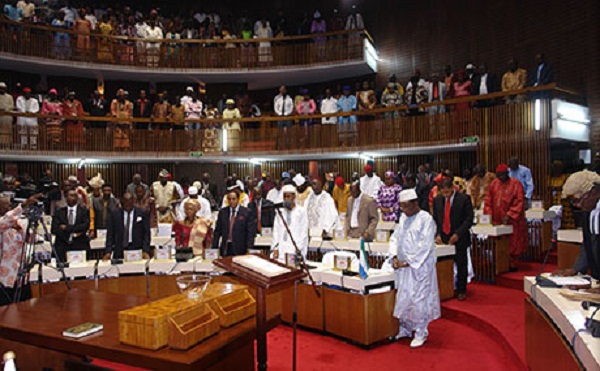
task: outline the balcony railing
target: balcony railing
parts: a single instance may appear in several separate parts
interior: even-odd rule
[[[24,127],[16,125],[11,133],[6,133],[0,145],[0,153],[45,154],[112,157],[126,153],[131,156],[158,157],[164,156],[177,157],[188,156],[190,152],[219,155],[242,155],[250,153],[294,153],[333,152],[352,149],[373,150],[422,146],[439,146],[463,143],[465,137],[476,137],[485,138],[493,143],[495,135],[515,133],[517,126],[529,131],[533,130],[533,110],[530,102],[508,105],[500,104],[486,108],[476,108],[433,115],[426,114],[427,108],[436,104],[432,103],[422,104],[415,114],[410,114],[407,106],[401,106],[328,115],[294,116],[283,117],[268,116],[227,120],[221,118],[177,121],[146,118],[82,117],[61,117],[0,111],[0,116],[13,116],[18,124],[18,117],[26,117],[38,125],[39,134],[24,131]],[[528,88],[522,90],[446,100],[444,105],[451,107],[456,103],[488,101],[511,95],[551,91],[560,92],[555,83],[544,87]],[[348,118],[354,115],[357,124],[321,125],[322,117]],[[224,123],[238,122],[241,130],[223,130]],[[199,129],[185,129],[191,123],[199,123]],[[550,101],[544,100],[543,112],[547,111]],[[287,121],[291,126],[283,129],[281,120]],[[518,142],[524,138],[513,138]]]
[[[0,52],[39,58],[79,62],[152,68],[189,69],[216,69],[220,70],[320,65],[362,60],[364,48],[363,41],[365,37],[372,41],[366,30],[339,31],[320,34],[261,39],[256,38],[250,39],[146,39],[98,33],[81,33],[67,29],[13,22],[6,19],[1,19]]]

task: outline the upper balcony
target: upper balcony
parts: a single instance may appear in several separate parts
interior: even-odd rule
[[[366,30],[339,31],[321,34],[264,39],[170,39],[152,40],[98,33],[83,34],[70,30],[13,22],[2,18],[0,22],[0,68],[26,72],[107,80],[188,82],[201,80],[207,83],[247,83],[250,90],[274,87],[284,82],[289,85],[300,85],[359,76],[377,72],[377,55],[372,39]]]

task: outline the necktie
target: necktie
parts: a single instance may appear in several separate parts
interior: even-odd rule
[[[257,229],[260,233],[261,229],[261,203],[259,200],[257,203]]]
[[[450,213],[451,205],[451,200],[452,199],[448,198],[446,200],[444,216],[443,227],[443,233],[447,235],[449,235],[451,231]]]
[[[229,223],[229,229],[228,238],[227,242],[232,242],[232,237],[233,227],[235,223],[235,218],[236,214],[235,209],[232,208],[231,211],[231,215]]]
[[[68,218],[68,222],[71,226],[75,224],[75,219],[74,210],[72,209],[69,210]]]
[[[103,201],[103,205],[102,218],[102,224],[104,228],[106,228],[107,216],[107,209],[108,203],[107,201]]]
[[[131,212],[127,212],[127,218],[126,218],[124,227],[125,227],[123,235],[123,246],[126,247],[129,245],[129,234],[131,223]]]

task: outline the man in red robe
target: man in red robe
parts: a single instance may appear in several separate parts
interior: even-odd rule
[[[510,247],[510,267],[511,271],[517,271],[517,259],[526,250],[527,242],[527,225],[524,208],[524,189],[521,183],[517,180],[509,177],[508,168],[507,164],[499,164],[496,170],[496,176],[498,177],[491,182],[488,193],[485,198],[484,214],[491,215],[492,220],[492,224],[497,225],[504,224],[513,226],[513,232],[509,239]]]

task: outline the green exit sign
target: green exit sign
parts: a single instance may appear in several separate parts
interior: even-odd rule
[[[480,139],[478,136],[474,136],[470,137],[463,137],[463,143],[479,143]]]
[[[189,157],[201,157],[203,156],[203,152],[195,152],[191,151],[193,152],[189,152]]]

